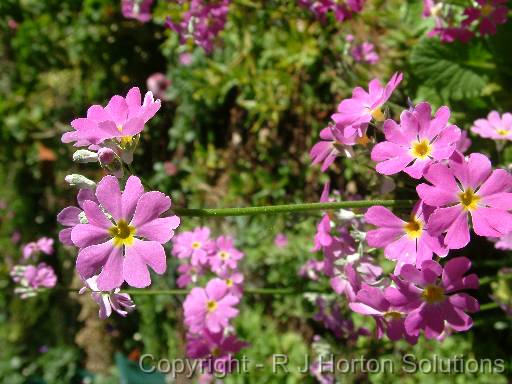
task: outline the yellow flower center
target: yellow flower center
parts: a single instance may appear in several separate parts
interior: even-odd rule
[[[370,140],[366,134],[364,136],[357,138],[356,143],[361,145],[366,146],[370,143]]]
[[[134,238],[135,231],[135,227],[129,225],[126,221],[122,219],[118,221],[117,225],[113,226],[108,230],[110,235],[113,237],[115,247],[116,246],[120,246],[124,245],[127,246],[132,245]]]
[[[384,319],[388,321],[397,320],[402,318],[402,313],[395,311],[389,311],[384,313]]]
[[[495,9],[493,5],[489,4],[486,4],[481,7],[481,14],[483,17],[487,17],[491,15]]]
[[[233,286],[233,280],[229,278],[226,280],[226,285],[229,287]]]
[[[221,251],[220,253],[219,251],[219,257],[224,261],[228,259],[229,257],[229,253],[225,251]]]
[[[194,241],[191,245],[192,249],[195,249],[196,250],[201,248],[201,243],[197,241]]]
[[[370,111],[371,116],[376,120],[376,121],[381,122],[385,120],[385,116],[383,112],[380,107],[376,107],[376,108]]]
[[[125,136],[121,138],[120,143],[121,148],[125,149],[126,147],[130,146],[133,142],[133,137],[131,136]]]
[[[416,239],[420,237],[421,237],[423,229],[423,223],[415,217],[413,216],[409,222],[408,222],[404,225],[404,229],[406,233],[410,239]]]
[[[480,198],[478,195],[476,195],[472,188],[469,188],[463,192],[459,193],[459,198],[464,209],[469,211],[472,210],[476,209]]]
[[[507,136],[510,132],[510,131],[503,129],[499,129],[498,128],[497,133],[502,136]]]
[[[421,295],[422,299],[429,304],[436,304],[444,301],[446,297],[445,297],[443,288],[435,285],[428,285],[424,290]]]
[[[430,143],[427,139],[423,139],[423,140],[415,142],[412,145],[411,152],[413,156],[419,159],[423,160],[427,158],[431,155],[432,151],[432,147]]]
[[[212,312],[216,310],[217,306],[217,302],[213,300],[209,300],[207,303],[207,311],[211,313]]]

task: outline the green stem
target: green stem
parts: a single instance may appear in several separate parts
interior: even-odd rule
[[[365,208],[375,206],[380,206],[400,208],[410,207],[414,204],[414,200],[356,200],[353,201],[305,203],[281,205],[248,207],[226,208],[199,209],[179,208],[173,208],[174,213],[181,216],[210,217],[241,216],[248,216],[264,214],[272,214],[302,212],[324,210],[329,210],[353,208]]]
[[[480,311],[478,312],[490,310],[497,308],[499,308],[499,306],[498,304],[494,302],[489,302],[491,303],[486,303],[481,305],[480,307]]]
[[[305,290],[292,288],[246,288],[243,290],[244,294],[257,295],[291,295],[309,293],[327,293],[323,290],[315,289],[309,289]],[[190,291],[187,289],[166,289],[158,290],[136,289],[126,289],[121,291],[121,293],[126,293],[132,295],[187,295]]]

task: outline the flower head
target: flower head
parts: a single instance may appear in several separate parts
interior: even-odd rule
[[[52,267],[44,263],[40,263],[37,265],[32,265],[24,266],[18,265],[13,267],[10,273],[13,281],[19,284],[19,286],[15,288],[15,293],[19,294],[22,299],[28,298],[36,295],[38,290],[42,288],[51,288],[55,286],[57,282],[57,277]]]
[[[214,278],[208,282],[205,288],[196,287],[192,289],[186,298],[184,304],[184,310],[185,322],[191,332],[199,332],[205,328],[211,332],[215,333],[220,332],[229,325],[229,320],[238,315],[238,310],[234,307],[239,303],[239,298],[229,293],[228,285],[222,280],[218,278]]]
[[[491,35],[495,34],[497,25],[506,23],[508,14],[508,9],[506,5],[507,0],[476,0],[477,5],[473,7],[469,7],[465,9],[464,14],[467,18],[463,20],[462,25],[468,27],[474,23],[478,23],[480,34],[483,35]]]
[[[153,93],[153,95],[159,99],[164,101],[168,99],[166,92],[170,85],[171,85],[171,81],[162,73],[155,73],[148,77],[146,82],[149,91]]]
[[[378,162],[376,168],[379,173],[389,175],[404,171],[412,177],[417,179],[421,178],[426,167],[434,162],[450,158],[460,138],[461,130],[454,125],[447,125],[450,114],[448,107],[441,107],[432,119],[431,114],[431,105],[425,102],[417,105],[413,111],[405,111],[401,114],[400,125],[396,124],[393,120],[386,120],[384,127],[386,141],[377,144],[373,149],[371,154],[372,160]]]
[[[197,227],[192,231],[182,232],[173,239],[173,243],[172,254],[181,259],[190,258],[192,265],[203,265],[208,263],[209,257],[215,249],[215,243],[210,238],[210,229],[207,227]]]
[[[374,44],[367,42],[363,42],[362,44],[354,46],[350,51],[350,52],[355,62],[365,62],[369,64],[376,64],[379,60],[379,55],[376,53]]]
[[[153,0],[121,0],[121,10],[124,17],[134,19],[144,23],[149,21],[152,17],[151,10]]]
[[[394,305],[404,309],[407,308],[408,313],[404,323],[406,332],[410,335],[415,336],[419,335],[420,330],[424,330],[426,337],[430,339],[439,337],[445,329],[446,324],[456,331],[465,331],[472,327],[473,322],[465,312],[477,312],[479,308],[478,300],[461,291],[468,289],[477,289],[479,284],[478,277],[474,274],[464,276],[471,266],[471,262],[465,257],[457,257],[447,262],[444,268],[434,261],[425,261],[419,269],[411,265],[404,265],[401,270],[400,277],[395,279],[398,288],[388,288],[388,300]]]
[[[507,140],[512,141],[512,113],[505,113],[501,116],[497,111],[491,111],[486,119],[479,119],[475,121],[473,126],[471,129],[472,132],[484,138],[488,138],[496,140]]]
[[[209,262],[213,272],[217,272],[228,269],[236,269],[238,261],[243,258],[244,254],[235,248],[233,238],[229,236],[220,236],[215,242],[215,246],[216,250],[209,258]]]
[[[77,270],[83,279],[87,279],[99,273],[97,283],[100,291],[109,291],[121,286],[124,281],[133,287],[142,288],[151,284],[148,266],[160,275],[166,271],[166,256],[162,245],[171,239],[180,222],[178,216],[159,217],[171,207],[171,199],[161,192],[153,191],[144,193],[144,189],[139,178],[131,175],[127,180],[124,192],[121,192],[118,180],[112,176],[105,176],[98,184],[95,192],[98,203],[90,200],[84,201],[82,205],[88,224],[78,224],[72,228],[71,237],[74,244],[81,248],[76,263]]]
[[[439,256],[443,257],[447,255],[448,251],[443,245],[443,240],[441,236],[432,236],[428,231],[427,221],[434,208],[425,205],[420,202],[415,207],[407,221],[402,220],[396,216],[388,209],[383,207],[377,206],[369,208],[365,216],[366,221],[371,224],[376,225],[379,229],[371,230],[366,234],[366,240],[371,247],[384,247],[384,254],[388,259],[397,261],[395,272],[398,272],[403,264],[410,264],[421,266],[424,261],[432,259],[434,253]]]
[[[285,234],[281,233],[278,233],[274,239],[274,245],[278,248],[283,248],[287,246],[288,244],[288,238]]]
[[[468,244],[470,239],[468,221],[468,217],[471,217],[474,231],[478,236],[500,237],[512,231],[512,215],[508,212],[512,207],[512,176],[506,170],[500,169],[492,171],[490,160],[485,155],[474,153],[465,158],[453,158],[449,161],[449,165],[439,164],[431,165],[424,176],[431,184],[421,183],[416,189],[423,202],[436,208],[429,218],[428,223],[429,232],[435,236],[445,232],[444,244],[451,249],[461,248]]]
[[[31,242],[27,244],[23,247],[23,255],[24,259],[28,259],[34,254],[40,252],[45,253],[43,254],[49,255],[53,254],[54,250],[53,248],[54,240],[51,238],[46,237],[42,237],[35,242]]]
[[[125,293],[120,293],[119,287],[112,291],[100,291],[97,285],[97,280],[98,276],[93,276],[85,281],[85,286],[78,292],[82,294],[88,290],[92,290],[91,296],[98,305],[99,307],[99,318],[104,319],[109,318],[113,311],[124,317],[130,312],[135,309],[135,305],[129,295]]]

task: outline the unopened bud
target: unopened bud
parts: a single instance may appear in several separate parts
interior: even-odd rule
[[[353,211],[342,209],[341,208],[338,212],[338,218],[342,220],[350,220],[354,218],[355,218],[355,214]]]
[[[82,175],[78,174],[70,174],[65,177],[65,181],[71,186],[75,186],[79,188],[90,189],[92,189],[96,187],[96,183]]]
[[[97,162],[98,160],[98,154],[94,152],[88,150],[80,149],[82,150],[77,150],[73,155],[73,161],[79,163],[84,163]]]
[[[116,156],[115,152],[112,149],[104,147],[98,150],[98,158],[99,160],[102,165],[107,165],[113,162]]]

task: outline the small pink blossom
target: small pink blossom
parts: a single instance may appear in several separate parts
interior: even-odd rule
[[[377,121],[383,121],[385,117],[382,108],[384,104],[390,97],[393,92],[401,82],[403,77],[402,73],[395,73],[387,84],[383,87],[378,79],[373,79],[369,84],[369,88],[368,92],[360,87],[356,87],[353,91],[351,98],[343,100],[338,106],[337,113],[333,114],[332,118],[337,127],[343,127],[342,131],[345,138],[358,137],[363,137],[368,124],[373,118]]]
[[[207,264],[210,256],[215,248],[215,243],[210,238],[210,229],[206,227],[198,227],[191,231],[183,232],[176,236],[173,240],[172,254],[180,259],[190,258],[192,266]]]
[[[278,233],[274,239],[274,245],[278,248],[283,248],[287,247],[288,243],[288,238],[285,234],[281,233]]]
[[[121,286],[124,281],[134,287],[140,288],[147,287],[151,282],[148,266],[158,274],[163,274],[166,269],[166,257],[162,244],[167,243],[174,235],[174,230],[179,226],[180,220],[177,216],[159,217],[171,207],[171,198],[158,191],[145,192],[140,179],[135,176],[129,176],[123,193],[115,176],[106,176],[98,183],[95,194],[99,204],[90,200],[84,201],[82,205],[88,224],[75,224],[70,235],[73,243],[80,248],[76,262],[76,268],[82,278],[87,279],[99,273],[97,283],[100,291],[109,291]]]
[[[396,278],[397,288],[389,288],[387,298],[390,303],[408,312],[405,322],[405,329],[408,335],[417,336],[423,329],[426,338],[430,339],[439,337],[445,329],[445,323],[455,331],[466,331],[472,327],[473,321],[465,312],[478,312],[479,304],[477,300],[463,291],[469,289],[477,289],[479,285],[478,277],[474,274],[463,276],[471,268],[471,262],[465,257],[457,257],[447,262],[444,268],[434,261],[425,261],[419,270],[412,265],[403,265],[400,274],[400,279]]]
[[[23,255],[24,259],[30,258],[33,254],[41,252],[47,255],[51,255],[54,251],[53,247],[54,241],[52,238],[42,237],[35,242],[27,243],[23,248]]]
[[[298,274],[300,276],[315,281],[319,280],[320,275],[323,274],[324,268],[324,262],[319,260],[311,259],[304,264],[300,267]]]
[[[316,18],[325,23],[328,12],[332,12],[338,22],[342,22],[352,17],[354,13],[358,13],[362,11],[365,1],[366,0],[349,0],[342,2],[334,0],[297,0],[299,6],[307,9],[314,14]]]
[[[318,312],[314,315],[313,319],[318,322],[322,323],[324,327],[332,332],[337,339],[344,339],[350,341],[355,341],[362,335],[366,336],[370,334],[366,328],[357,328],[350,317],[343,316],[340,305],[336,302],[330,302],[321,298],[317,298],[316,305]]]
[[[376,53],[374,44],[368,42],[364,42],[359,45],[355,45],[350,51],[350,52],[355,62],[365,62],[369,64],[376,64],[379,60],[379,55]]]
[[[36,295],[38,290],[44,288],[53,288],[57,282],[57,277],[52,267],[44,263],[40,263],[37,265],[32,265],[24,266],[18,265],[13,267],[10,273],[13,281],[19,284],[19,286],[15,288],[15,293],[20,295],[22,299],[28,298]]]
[[[98,276],[93,276],[85,281],[85,286],[79,290],[79,294],[84,294],[87,290],[91,290],[91,297],[99,305],[99,318],[104,319],[109,318],[113,311],[117,313],[122,317],[126,317],[128,313],[135,309],[135,304],[129,295],[125,293],[120,293],[119,287],[112,291],[100,291],[97,285],[97,280]]]
[[[121,10],[124,17],[134,19],[144,23],[149,21],[152,17],[151,10],[153,0],[121,0]]]
[[[207,283],[206,288],[194,287],[186,298],[183,306],[184,310],[185,323],[189,328],[191,332],[198,333],[205,328],[214,333],[220,332],[229,325],[229,320],[237,316],[238,310],[234,307],[239,303],[239,298],[229,293],[227,284],[222,280],[218,278],[214,278]]]
[[[187,263],[180,265],[177,269],[179,275],[176,281],[177,287],[182,288],[186,287],[190,284],[196,284],[198,277],[204,275],[206,272],[206,267],[202,265],[198,265],[194,266]]]
[[[239,298],[241,298],[243,294],[243,287],[244,277],[242,273],[238,271],[234,270],[230,270],[224,269],[219,272],[218,275],[226,284],[228,288],[228,293],[233,295]]]
[[[382,174],[391,175],[403,171],[413,178],[418,179],[422,177],[424,171],[430,164],[450,158],[455,149],[461,133],[460,129],[454,125],[447,124],[451,113],[447,107],[441,107],[432,119],[432,110],[430,104],[425,102],[419,104],[411,111],[402,112],[399,125],[392,120],[386,120],[384,127],[384,133],[387,141],[379,143],[372,149],[371,159],[377,162],[376,171]]]
[[[321,171],[325,172],[335,160],[338,157],[343,154],[347,157],[352,157],[353,153],[351,148],[356,142],[353,137],[351,138],[345,138],[340,130],[331,124],[320,132],[320,141],[313,146],[309,154],[312,160],[312,164],[321,164]]]
[[[430,216],[428,222],[429,233],[436,237],[445,232],[444,244],[451,249],[458,249],[468,245],[470,238],[468,220],[470,216],[476,234],[480,236],[500,237],[512,231],[512,214],[508,212],[512,207],[512,175],[504,169],[493,170],[489,159],[485,155],[474,153],[465,158],[456,158],[449,161],[449,165],[439,164],[431,165],[423,177],[432,184],[421,183],[416,189],[421,199],[427,204],[437,208]]]
[[[495,140],[505,140],[512,141],[512,113],[505,113],[501,116],[497,111],[493,111],[488,114],[487,119],[479,119],[475,121],[471,130],[474,133],[484,138],[487,138]]]
[[[156,98],[163,100],[168,100],[166,93],[167,90],[171,84],[171,81],[162,73],[155,73],[148,77],[146,81],[148,90],[153,93]]]
[[[209,263],[213,271],[217,273],[220,271],[228,269],[236,269],[239,260],[243,258],[244,254],[235,248],[233,238],[229,236],[220,236],[215,242],[216,251],[209,256]]]
[[[477,6],[473,7],[469,7],[465,9],[464,14],[467,18],[463,20],[462,25],[468,27],[474,23],[478,24],[479,30],[481,35],[494,35],[497,30],[496,28],[498,24],[502,24],[506,23],[508,15],[507,0],[476,0]]]

